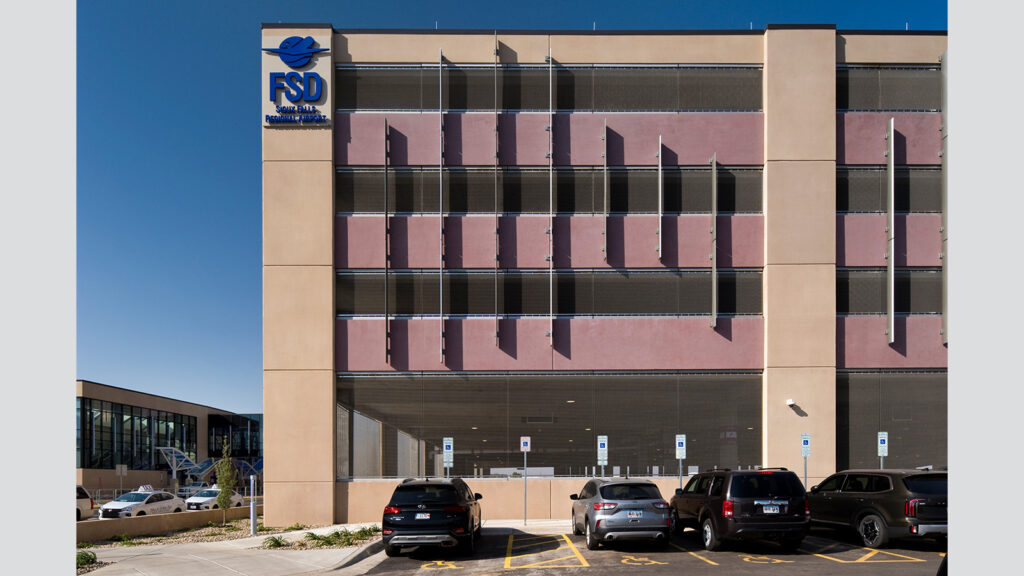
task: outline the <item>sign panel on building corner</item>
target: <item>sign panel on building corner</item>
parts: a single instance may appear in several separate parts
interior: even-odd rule
[[[263,44],[262,74],[264,83],[262,113],[264,126],[310,126],[321,127],[330,125],[330,105],[331,99],[329,84],[333,63],[330,51],[331,36],[327,33],[324,38],[319,40],[315,37],[294,35],[282,38],[266,35],[262,38]]]

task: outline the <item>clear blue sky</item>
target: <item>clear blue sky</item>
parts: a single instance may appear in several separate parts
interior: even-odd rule
[[[605,29],[762,29],[767,23],[831,23],[842,29],[947,30],[947,7],[945,1],[763,2],[684,2],[674,1],[586,2],[530,1],[506,3],[499,12],[496,2],[317,2],[216,0],[167,2],[109,0],[77,3],[77,377],[239,412],[261,412],[261,193],[260,170],[260,24],[264,22],[319,22],[342,28],[435,28],[467,29]]]

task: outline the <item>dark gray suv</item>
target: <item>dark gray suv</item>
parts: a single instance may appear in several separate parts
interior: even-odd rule
[[[674,530],[678,532],[687,526],[698,530],[705,550],[717,550],[724,540],[751,538],[778,540],[786,550],[796,550],[809,530],[809,510],[805,489],[797,476],[784,468],[735,471],[727,469],[705,471],[692,477],[684,489],[678,489],[671,501],[671,512]]]
[[[593,551],[603,542],[632,539],[649,539],[666,546],[669,539],[669,506],[654,483],[644,480],[618,479],[592,479],[586,483],[580,493],[569,495],[572,501],[571,523],[574,535],[585,534],[586,546]]]
[[[424,546],[452,547],[460,545],[466,554],[473,554],[481,531],[482,519],[479,501],[483,496],[471,491],[469,487],[461,478],[407,479],[397,486],[383,512],[382,523],[382,538],[387,556],[397,556],[403,547]]]

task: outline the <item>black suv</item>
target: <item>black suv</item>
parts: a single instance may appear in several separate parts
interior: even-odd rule
[[[482,522],[479,501],[483,496],[473,492],[461,478],[429,479],[407,479],[397,486],[383,512],[382,535],[385,551],[388,556],[398,555],[403,547],[420,546],[424,545],[450,547],[461,545],[464,552],[471,554],[475,551],[476,541],[479,537]]]
[[[735,471],[727,469],[705,471],[692,477],[684,489],[677,489],[670,503],[673,531],[680,532],[686,527],[698,529],[705,549],[716,551],[724,540],[750,538],[779,540],[784,549],[796,551],[809,529],[809,513],[807,496],[803,486],[796,474],[783,468]]]
[[[855,529],[866,547],[873,548],[885,546],[890,538],[928,536],[944,538],[948,532],[947,515],[948,489],[947,471],[940,471],[867,469],[863,470],[847,470],[834,474],[812,488],[808,496],[811,502],[812,522],[816,524]]]

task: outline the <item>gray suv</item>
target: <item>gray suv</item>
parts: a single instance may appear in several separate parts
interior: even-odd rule
[[[572,503],[571,523],[574,535],[585,534],[587,549],[594,550],[603,542],[631,539],[650,539],[663,546],[669,543],[669,504],[663,499],[657,486],[650,481],[625,479],[592,479],[586,483],[580,493],[570,495]]]

